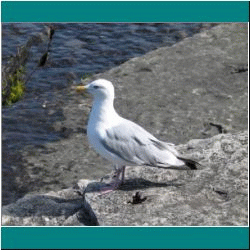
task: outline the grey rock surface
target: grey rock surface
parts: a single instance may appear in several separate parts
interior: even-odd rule
[[[178,149],[183,153],[198,161],[204,165],[204,169],[196,171],[183,171],[165,170],[146,167],[128,167],[125,185],[115,192],[101,196],[97,194],[87,194],[91,205],[97,216],[101,225],[116,226],[248,226],[248,131],[240,133],[232,134],[220,134],[208,139],[191,140],[186,144],[179,145]],[[142,203],[133,204],[133,198],[137,192],[141,192]]]
[[[147,167],[127,167],[125,184],[118,189],[111,193],[100,195],[100,188],[109,184],[112,174],[101,180],[80,180],[74,189],[68,189],[45,195],[26,196],[15,203],[3,207],[3,214],[2,221],[3,225],[69,225],[73,226],[82,225],[98,225],[97,218],[101,226],[247,226],[248,222],[248,133],[247,131],[234,134],[220,134],[208,139],[191,140],[186,144],[179,145],[177,149],[185,155],[200,162],[205,168],[194,171],[184,171],[169,170]],[[88,203],[76,193],[81,190],[85,190]]]
[[[99,224],[95,214],[87,201],[82,193],[77,192],[77,189],[70,188],[57,192],[51,192],[47,194],[39,195],[28,195],[2,208],[2,225],[19,225],[26,226],[24,225],[37,226],[67,226],[71,225],[80,226],[86,225],[87,226],[98,226]]]
[[[89,181],[86,196],[101,225],[247,225],[247,205],[248,141],[247,136],[248,118],[248,29],[246,24],[235,23],[218,25],[212,29],[183,40],[174,46],[160,48],[145,55],[131,60],[106,72],[84,80],[88,82],[97,78],[106,78],[114,83],[116,91],[115,106],[119,114],[137,123],[162,140],[176,144],[181,152],[202,163],[206,168],[198,171],[181,171],[153,169],[148,167],[127,168],[126,185],[119,190],[105,196],[98,196],[96,192],[109,178],[104,177],[102,184],[99,179],[105,175],[110,175],[111,168],[110,163],[100,157],[89,147],[85,133],[87,119],[91,104],[91,99],[76,95],[72,89],[61,93],[61,104],[65,119],[54,124],[53,129],[65,135],[63,140],[47,144],[40,148],[27,149],[17,162],[17,172],[5,174],[13,176],[17,191],[26,186],[25,192],[45,194],[52,190],[56,192],[71,187],[76,183],[84,188]],[[3,196],[4,204],[14,203],[18,197],[16,193],[6,187]],[[133,199],[140,195],[140,190],[143,202],[133,205]],[[63,103],[64,94],[73,95],[69,102]],[[47,104],[48,114],[51,107]],[[79,183],[79,179],[87,180]]]

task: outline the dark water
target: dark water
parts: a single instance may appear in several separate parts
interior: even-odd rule
[[[88,75],[102,72],[121,64],[131,58],[136,57],[162,46],[170,46],[185,38],[212,26],[208,24],[163,24],[159,23],[137,24],[121,24],[69,23],[53,23],[55,30],[52,42],[48,61],[44,67],[37,70],[27,82],[25,95],[21,100],[9,107],[2,107],[2,160],[4,181],[2,186],[6,197],[16,193],[20,195],[22,187],[26,193],[25,179],[26,171],[19,166],[25,167],[25,163],[22,163],[22,156],[30,149],[35,150],[43,147],[46,143],[59,140],[65,135],[53,128],[53,124],[64,119],[62,107],[71,97],[66,91],[73,83]],[[18,47],[24,45],[31,37],[36,38],[31,50],[30,56],[26,66],[28,76],[37,64],[40,58],[46,50],[48,42],[47,31],[50,24],[34,23],[3,23],[2,28],[2,65],[6,64],[10,57],[16,54]],[[21,176],[19,184],[16,176]],[[9,202],[7,197],[4,202]],[[15,188],[19,190],[12,192]],[[16,186],[12,186],[14,182]]]
[[[58,135],[50,130],[48,125],[59,119],[63,119],[62,115],[58,109],[52,115],[48,115],[43,107],[48,101],[53,107],[53,100],[55,100],[54,105],[58,107],[57,96],[57,92],[70,86],[73,80],[77,80],[87,75],[101,72],[120,64],[133,57],[141,56],[149,51],[157,48],[161,46],[170,46],[187,36],[191,36],[207,26],[198,23],[194,24],[163,24],[159,23],[137,24],[121,24],[67,23],[52,24],[56,29],[52,42],[50,56],[46,66],[38,70],[33,74],[31,79],[27,82],[26,93],[22,100],[10,107],[2,109],[2,127],[3,135],[2,144],[10,150],[22,150],[24,146],[31,145],[38,145],[47,141],[59,139]],[[27,66],[27,74],[29,74],[36,65],[42,55],[46,50],[47,42],[46,30],[50,24],[32,23],[7,23],[2,25],[2,63],[4,65],[11,55],[15,55],[18,47],[24,45],[31,36],[37,37],[43,41],[36,46],[32,46],[31,53]]]

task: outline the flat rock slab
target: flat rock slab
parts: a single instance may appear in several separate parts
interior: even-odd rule
[[[114,226],[247,226],[248,221],[248,131],[240,133],[232,134],[220,134],[208,139],[192,140],[178,147],[181,152],[198,161],[204,166],[202,170],[190,171],[167,170],[148,167],[127,167],[125,184],[118,189],[108,194],[100,195],[100,187],[109,183],[109,177],[102,180],[80,180],[75,188],[38,196],[38,195],[24,197],[15,203],[3,207],[3,214],[2,221],[3,225],[93,225]],[[77,197],[77,191],[85,191],[86,195],[85,199]]]
[[[246,25],[238,24],[223,24],[184,40],[171,47],[162,47],[141,57],[133,59],[116,68],[94,77],[99,78],[106,78],[114,83],[116,90],[115,106],[121,115],[138,123],[159,138],[177,144],[186,142],[192,139],[207,138],[219,133],[215,126],[207,127],[210,123],[220,125],[227,131],[233,130],[240,131],[248,129],[248,44],[247,40],[248,30]]]
[[[248,132],[235,134],[221,134],[208,139],[200,140],[193,140],[188,143],[179,146],[179,150],[202,163],[204,166],[204,170],[192,171],[185,171],[165,170],[146,167],[128,167],[125,185],[115,192],[101,196],[96,193],[86,193],[91,205],[96,214],[101,225],[116,226],[248,226],[248,220]]]

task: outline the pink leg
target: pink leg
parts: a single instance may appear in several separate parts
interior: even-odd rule
[[[125,166],[122,167],[117,169],[115,173],[114,181],[110,183],[110,186],[102,188],[101,191],[101,195],[109,193],[113,191],[118,188],[120,188],[118,187],[124,183],[125,171]],[[122,177],[120,181],[120,177],[119,179],[121,173],[122,173]]]

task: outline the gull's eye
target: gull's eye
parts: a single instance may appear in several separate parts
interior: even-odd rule
[[[100,87],[96,85],[92,87],[95,89],[98,89]]]

